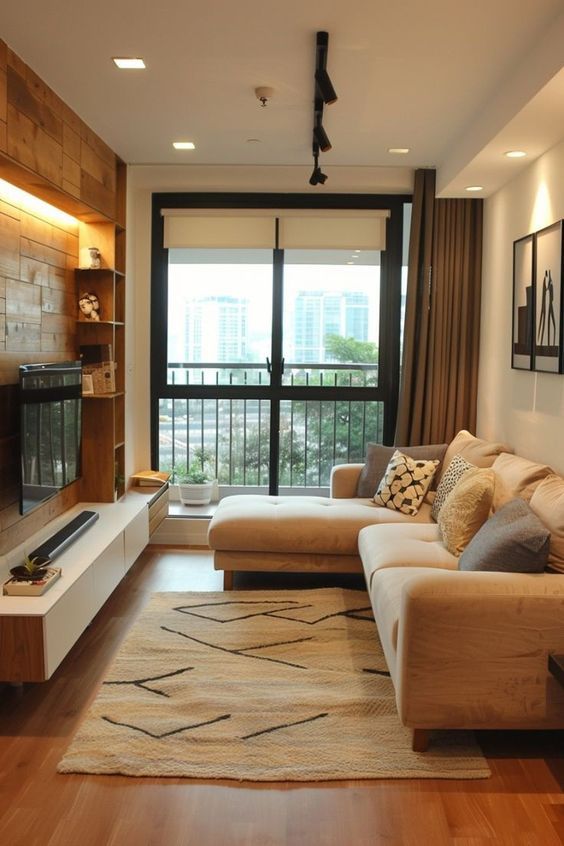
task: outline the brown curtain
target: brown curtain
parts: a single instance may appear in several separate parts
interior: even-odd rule
[[[435,171],[418,170],[415,177],[410,245],[402,372],[395,442],[407,445],[448,442],[462,428],[475,432],[479,343],[483,204],[481,200],[461,199],[435,199]]]

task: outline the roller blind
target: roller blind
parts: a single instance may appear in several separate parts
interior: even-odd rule
[[[252,249],[273,249],[277,246],[283,249],[386,250],[386,220],[390,213],[386,210],[363,211],[303,210],[297,211],[293,209],[269,210],[266,214],[256,210],[236,210],[229,214],[222,210],[195,210],[163,209],[164,223],[164,244],[165,248],[227,249],[231,248]],[[276,224],[278,220],[278,245],[276,241]]]
[[[377,251],[386,249],[386,217],[378,215],[367,217],[336,217],[328,215],[320,217],[306,216],[281,217],[279,224],[279,247],[283,249],[297,249],[370,250]]]
[[[164,248],[207,248],[211,249],[234,248],[275,249],[275,239],[275,218],[269,217],[177,215],[165,214],[164,225]]]

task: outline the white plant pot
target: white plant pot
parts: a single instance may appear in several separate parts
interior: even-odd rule
[[[187,483],[179,484],[179,493],[181,502],[185,505],[208,505],[211,499],[214,481],[209,481],[201,484]]]

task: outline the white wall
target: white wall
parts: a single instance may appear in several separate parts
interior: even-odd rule
[[[313,188],[307,183],[313,167],[265,166],[168,166],[134,165],[128,167],[127,252],[128,286],[126,322],[126,428],[127,432],[126,475],[150,467],[150,271],[151,249],[151,196],[153,192],[174,191],[316,193],[412,193],[413,172],[410,168],[339,167],[331,169],[331,182],[324,187]]]
[[[564,473],[564,375],[527,372],[511,370],[512,306],[512,241],[564,217],[564,141],[534,162],[516,178],[486,201],[485,208],[481,333],[477,434],[490,439],[501,440],[511,445],[517,453],[534,460],[547,463],[560,473]]]

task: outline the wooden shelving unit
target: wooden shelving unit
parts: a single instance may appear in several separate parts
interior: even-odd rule
[[[88,247],[97,246],[101,253],[101,268],[80,267],[75,270],[77,299],[84,293],[96,293],[100,307],[100,321],[86,319],[79,311],[76,324],[77,346],[102,344],[111,345],[112,359],[115,363],[115,392],[85,396],[83,406],[83,462],[82,499],[101,502],[113,502],[125,494],[125,313],[126,291],[125,262],[125,211],[126,165],[118,159],[116,167],[116,208],[114,222],[81,223],[79,235],[79,256],[86,256]]]

